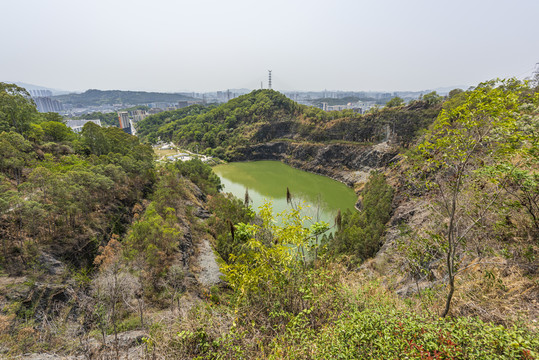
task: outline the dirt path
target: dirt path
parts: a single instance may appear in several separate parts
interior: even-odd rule
[[[199,246],[198,264],[201,270],[198,276],[199,282],[205,286],[210,287],[220,282],[220,277],[222,274],[219,270],[219,266],[216,261],[215,255],[212,248],[210,243],[207,239],[203,239]]]

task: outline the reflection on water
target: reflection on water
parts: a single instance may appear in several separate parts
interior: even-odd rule
[[[289,207],[286,200],[286,190],[288,186],[296,204],[303,201],[308,208],[305,213],[316,221],[317,218],[333,225],[333,220],[338,210],[353,209],[357,198],[353,190],[343,184],[329,178],[299,170],[277,161],[257,161],[253,162],[232,163],[224,165],[219,165],[213,168],[214,172],[219,175],[224,186],[224,192],[230,192],[240,199],[244,198],[246,189],[248,189],[250,197],[253,201],[253,207],[256,211],[265,201],[269,200],[273,202],[274,213],[281,212]]]

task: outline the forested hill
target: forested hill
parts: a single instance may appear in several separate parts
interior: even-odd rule
[[[157,102],[176,102],[182,100],[192,100],[191,97],[175,93],[164,93],[139,91],[103,90],[90,89],[80,94],[74,94],[60,95],[53,97],[53,98],[62,102],[72,104],[78,106],[93,106],[119,104],[139,104]]]
[[[360,142],[383,142],[389,130],[393,135],[393,139],[404,145],[409,144],[416,135],[418,131],[427,127],[436,117],[441,108],[441,96],[432,101],[419,100],[405,106],[378,109],[368,114],[362,115],[349,110],[334,112],[326,112],[318,108],[301,105],[289,99],[279,92],[272,90],[256,90],[250,93],[231,100],[227,103],[214,108],[192,107],[149,117],[139,123],[139,135],[151,143],[158,140],[171,141],[183,146],[194,148],[204,151],[208,154],[227,159],[232,158],[237,148],[278,139],[288,139],[298,141],[325,142],[329,141]]]
[[[149,193],[155,179],[155,170],[152,150],[149,146],[141,144],[138,139],[115,127],[103,128],[91,123],[85,125],[81,134],[77,134],[61,122],[61,118],[50,113],[39,114],[25,90],[14,85],[0,83],[0,154],[0,236],[2,240],[0,260],[0,269],[10,274],[23,273],[35,265],[29,259],[44,250],[77,266],[90,266],[101,242],[107,241],[111,233],[123,234],[132,217],[131,208]]]

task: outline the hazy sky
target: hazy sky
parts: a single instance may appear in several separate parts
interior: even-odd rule
[[[417,90],[458,85],[472,85],[495,77],[529,76],[539,60],[539,0],[533,0],[331,0],[276,0],[268,1],[246,0],[151,0],[0,0],[0,81],[20,81],[64,90],[84,90],[89,88],[157,91],[210,91],[231,88],[259,88],[262,80],[267,87],[267,69],[273,69],[273,88],[283,90]]]

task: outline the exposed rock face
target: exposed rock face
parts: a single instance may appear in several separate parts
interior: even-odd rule
[[[397,150],[385,145],[380,144],[372,146],[349,144],[318,144],[283,142],[270,142],[242,148],[238,151],[239,155],[231,160],[236,161],[263,160],[278,160],[300,169],[330,177],[351,186],[359,182],[365,182],[370,170],[382,168],[390,164],[393,158],[398,154]]]
[[[199,246],[199,251],[198,264],[201,270],[198,278],[200,283],[205,286],[208,287],[219,284],[221,281],[220,276],[222,276],[217,262],[210,243],[207,239],[203,239]]]
[[[38,258],[38,262],[41,268],[51,275],[63,275],[65,272],[65,265],[61,262],[48,253],[42,252]]]

